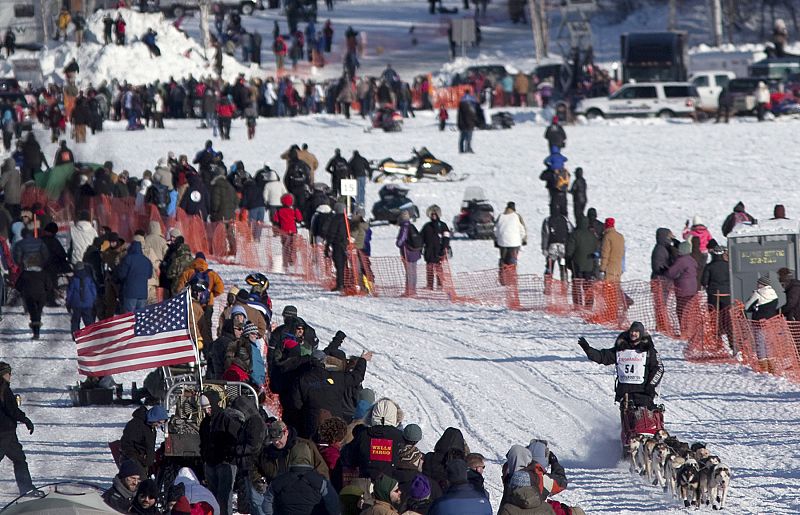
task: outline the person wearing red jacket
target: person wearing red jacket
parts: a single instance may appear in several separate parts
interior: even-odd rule
[[[282,246],[282,253],[284,268],[294,264],[295,252],[294,244],[297,233],[297,224],[303,222],[303,218],[300,210],[294,207],[294,197],[288,193],[281,196],[280,200],[282,205],[275,213],[273,217],[273,223],[279,228]]]
[[[223,96],[217,107],[218,124],[220,128],[221,138],[229,140],[230,136],[231,121],[235,112],[235,105],[226,97]]]
[[[279,72],[284,69],[284,64],[285,58],[288,52],[288,47],[282,35],[278,35],[274,42],[273,47],[274,54],[276,59],[276,67]]]

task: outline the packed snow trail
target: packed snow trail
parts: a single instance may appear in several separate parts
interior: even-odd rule
[[[349,334],[343,347],[351,355],[366,349],[376,352],[364,384],[399,402],[407,420],[423,427],[422,450],[430,450],[446,426],[461,427],[472,450],[483,453],[488,459],[487,482],[495,510],[501,497],[500,467],[511,444],[546,437],[568,473],[570,488],[558,498],[569,503],[578,503],[590,513],[651,513],[676,509],[677,505],[629,473],[626,464],[619,462],[619,425],[617,408],[613,403],[613,370],[588,362],[575,341],[584,334],[594,346],[610,345],[617,332],[585,324],[578,320],[550,318],[539,313],[510,312],[504,309],[393,299],[343,298],[277,275],[271,278],[274,305],[278,313],[288,302],[298,306],[300,314],[316,327],[323,346],[338,328]],[[794,426],[800,418],[800,389],[784,381],[733,366],[696,365],[683,362],[680,343],[657,336],[655,340],[667,368],[660,399],[666,406],[666,427],[686,441],[703,441],[733,469],[734,477],[728,510],[732,513],[794,513],[800,505],[800,460],[795,451]],[[68,334],[68,316],[61,310],[47,309],[42,342],[28,339],[27,321],[18,308],[11,308],[4,322],[4,340],[13,347],[3,357],[15,367],[13,388],[24,397],[23,407],[37,426],[33,437],[18,431],[37,484],[68,478],[108,484],[115,471],[106,443],[118,438],[133,409],[124,407],[72,408],[64,388],[77,380],[74,345]],[[6,502],[16,492],[10,463],[5,459],[0,466],[0,493]],[[214,265],[227,283],[241,281],[247,270]],[[132,379],[141,384],[144,372],[117,377],[129,387]]]

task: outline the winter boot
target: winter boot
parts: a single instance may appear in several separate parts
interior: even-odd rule
[[[40,337],[40,333],[41,323],[32,323],[31,322],[30,327],[33,333],[33,339],[37,341]]]

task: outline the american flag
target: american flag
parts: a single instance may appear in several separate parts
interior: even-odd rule
[[[75,333],[77,348],[79,373],[88,376],[101,376],[171,365],[195,362],[196,354],[189,330],[189,314],[190,304],[188,290],[183,294],[166,301],[148,306],[133,313],[122,314],[90,325]]]

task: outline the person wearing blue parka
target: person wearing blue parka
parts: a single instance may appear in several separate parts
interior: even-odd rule
[[[453,459],[446,464],[447,480],[450,486],[443,496],[439,498],[433,503],[428,511],[428,515],[492,515],[493,511],[489,500],[485,495],[470,484],[467,479],[467,463],[462,459]]]
[[[74,265],[74,274],[69,282],[66,295],[66,305],[67,309],[71,314],[71,332],[75,333],[79,328],[82,320],[85,327],[95,322],[95,304],[97,296],[97,290],[95,282],[90,269],[85,266],[84,262],[80,261]]]
[[[121,291],[123,312],[132,312],[137,309],[145,307],[148,295],[147,281],[152,275],[152,263],[142,252],[141,242],[133,241],[128,248],[127,254],[117,269],[117,278],[122,286]]]

